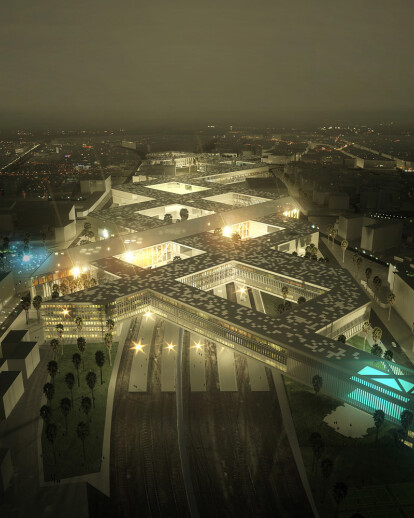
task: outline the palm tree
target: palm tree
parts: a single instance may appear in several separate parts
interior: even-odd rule
[[[45,384],[43,388],[43,392],[46,397],[48,401],[49,407],[50,405],[55,393],[55,388],[53,384],[48,382],[48,383]]]
[[[47,370],[51,378],[52,382],[53,383],[54,383],[54,379],[58,371],[58,365],[56,361],[52,360],[48,362],[47,366]]]
[[[33,307],[37,312],[38,322],[40,322],[40,311],[42,303],[43,298],[39,295],[38,295],[33,298],[33,302],[32,303]]]
[[[82,365],[84,369],[84,356],[83,356],[86,346],[86,342],[85,338],[81,337],[78,337],[77,342],[77,346],[82,356]]]
[[[51,416],[51,410],[49,406],[45,405],[43,405],[40,409],[40,417],[47,423],[49,420]]]
[[[55,467],[56,465],[56,458],[55,445],[55,441],[57,434],[57,428],[56,424],[52,423],[48,423],[45,430],[45,434],[46,438],[51,445],[52,445],[54,457]]]
[[[323,477],[326,481],[326,483],[331,476],[333,471],[333,466],[334,466],[332,461],[330,458],[326,458],[321,461],[321,472]],[[325,484],[324,494],[323,492],[322,502],[324,501],[326,494],[326,486]]]
[[[387,299],[389,306],[388,322],[390,320],[391,310],[392,307],[395,302],[395,294],[391,292],[388,296]]]
[[[89,413],[91,409],[92,405],[91,399],[89,397],[85,396],[81,398],[81,407],[87,417],[87,418],[89,422]]]
[[[60,402],[60,409],[64,417],[65,421],[66,435],[67,433],[67,417],[71,408],[71,401],[70,399],[65,397],[66,398],[62,398]]]
[[[356,263],[359,256],[358,253],[354,253],[353,255],[353,259],[354,271],[356,274]]]
[[[372,337],[374,341],[374,344],[377,344],[378,341],[381,340],[382,335],[382,331],[381,328],[377,327],[374,327],[372,331]]]
[[[82,421],[78,424],[77,429],[77,434],[78,438],[82,441],[82,443],[84,458],[84,459],[86,463],[85,444],[84,446],[85,440],[89,434],[89,428],[88,424]]]
[[[92,395],[93,408],[94,406],[95,408],[94,393],[94,388],[96,384],[97,378],[96,374],[94,372],[90,371],[86,376],[86,382],[91,391]]]
[[[382,284],[381,278],[377,276],[376,275],[373,279],[373,283],[375,291],[375,293],[378,301],[378,293],[380,288]]]
[[[26,296],[21,299],[20,306],[26,313],[26,325],[28,325],[29,321],[29,312],[31,304],[31,301],[30,296]]]
[[[408,431],[413,421],[413,417],[414,417],[413,413],[409,410],[406,409],[401,413],[400,417],[400,421],[404,432],[406,437],[408,433]]]
[[[346,336],[342,334],[338,336],[337,341],[338,341],[344,344],[346,343]]]
[[[112,340],[113,338],[111,333],[109,332],[107,333],[106,333],[104,338],[105,344],[108,350],[109,360],[110,366],[112,366],[111,354],[112,344]]]
[[[233,232],[231,236],[231,238],[232,242],[237,244],[241,242],[241,237],[239,233],[237,232]]]
[[[374,344],[371,349],[371,354],[373,354],[379,357],[382,357],[382,351],[381,347],[377,344]]]
[[[30,234],[28,233],[26,233],[24,237],[23,244],[24,242],[24,251],[26,254],[29,253],[30,249]]]
[[[372,327],[369,321],[365,321],[362,326],[362,331],[364,335],[364,350],[365,352],[365,348],[366,340],[367,336],[372,329]]]
[[[384,354],[384,358],[389,361],[392,361],[393,357],[393,351],[391,350],[386,350]]]
[[[335,518],[338,514],[338,511],[339,505],[344,499],[346,497],[348,488],[346,484],[342,482],[336,482],[333,488],[333,497],[336,503],[337,504],[335,514]]]
[[[55,326],[59,339],[62,340],[63,335],[64,327],[62,323],[60,323]],[[63,356],[63,341],[61,341],[61,353]]]
[[[3,239],[3,250],[4,252],[8,252],[9,250],[10,239],[6,236]]]
[[[332,233],[333,227],[333,226],[329,224],[328,226],[327,224],[327,232],[328,238],[328,242],[329,244],[329,240]]]
[[[102,375],[102,368],[105,362],[105,357],[103,352],[99,350],[100,351],[96,351],[95,356],[95,360],[97,365],[100,369],[100,372],[101,384],[103,384]]]
[[[65,375],[65,382],[67,386],[71,393],[71,401],[73,407],[73,389],[75,381],[75,379],[73,373],[70,372]]]
[[[341,241],[341,246],[343,257],[343,264],[344,262],[345,254],[346,248],[347,250],[349,244],[347,240],[345,239]]]
[[[359,255],[356,261],[356,264],[358,275],[359,278],[359,272],[362,265],[362,261],[363,262],[361,255],[360,257]]]
[[[75,324],[77,328],[79,334],[81,332],[83,325],[83,321],[82,317],[78,316],[75,319]]]
[[[180,211],[180,217],[181,221],[183,221],[188,220],[189,214],[189,210],[183,207]]]
[[[181,262],[182,260],[181,256],[177,255],[178,256],[174,256],[173,259],[173,263]]]
[[[80,387],[79,370],[79,369],[81,362],[81,357],[78,353],[74,353],[72,357],[72,361],[77,371],[78,385],[78,387]]]
[[[321,376],[316,374],[316,375],[313,376],[312,381],[312,385],[314,389],[315,393],[315,395],[317,395],[322,387],[323,381]]]
[[[165,223],[170,224],[173,222],[173,218],[171,214],[170,213],[166,213],[163,218]]]
[[[365,270],[365,274],[367,283],[367,287],[368,287],[368,283],[370,278],[371,278],[372,274],[372,269],[369,267],[368,266]]]
[[[115,322],[110,318],[108,318],[106,322],[106,326],[109,333],[110,333],[114,330]]]
[[[332,249],[333,249],[335,241],[335,238],[337,234],[337,230],[335,229],[333,229],[331,234],[332,236]]]
[[[374,422],[376,429],[376,438],[375,442],[377,443],[379,430],[382,426],[385,420],[385,413],[381,410],[376,410],[373,415]]]
[[[57,339],[53,339],[50,341],[50,345],[54,354],[54,358],[56,358],[58,348],[59,344],[59,341]]]
[[[275,311],[279,314],[282,314],[284,311],[285,307],[283,303],[281,303],[274,306]]]
[[[297,301],[298,304],[302,304],[306,302],[306,301],[305,297],[301,296],[300,296]]]

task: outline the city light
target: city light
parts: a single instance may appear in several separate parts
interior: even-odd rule
[[[152,314],[150,311],[148,311],[143,315],[147,318],[151,318]]]
[[[232,228],[229,226],[225,226],[222,230],[222,235],[225,237],[231,237],[232,233]]]
[[[31,257],[31,256],[26,254],[22,256],[24,257],[22,258],[23,262],[29,262]]]
[[[109,233],[107,229],[103,229],[102,231],[102,235],[106,240],[109,236]]]
[[[79,276],[80,272],[80,268],[79,267],[75,267],[72,269],[72,273],[75,278]]]

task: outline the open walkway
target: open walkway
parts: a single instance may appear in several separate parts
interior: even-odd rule
[[[339,244],[332,245],[332,239],[329,243],[325,237],[320,237],[320,249],[323,255],[327,255],[332,262],[336,261],[340,266],[348,270],[355,279],[361,285],[361,280],[365,280],[364,270],[369,266],[372,270],[371,284],[374,276],[377,275],[382,279],[385,291],[387,288],[388,268],[368,259],[364,260],[359,270],[355,266],[353,259],[353,250],[346,250],[345,255],[345,262],[342,261],[342,250]],[[389,309],[381,307],[373,298],[368,291],[367,294],[371,297],[372,305],[372,309],[381,321],[383,327],[387,329],[394,341],[404,352],[413,364],[414,362],[413,339],[413,335],[410,328],[403,320],[396,311],[392,308],[390,321],[388,318]],[[392,348],[391,344],[385,344],[387,348]]]

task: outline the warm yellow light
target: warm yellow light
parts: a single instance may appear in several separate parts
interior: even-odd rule
[[[222,235],[225,237],[230,237],[232,234],[232,228],[229,226],[225,226],[222,230]]]
[[[72,273],[75,278],[80,274],[80,270],[79,267],[75,267],[72,269]]]
[[[132,350],[136,350],[134,351],[137,352],[142,351],[142,350],[144,346],[143,343],[142,345],[140,340],[137,344],[137,342],[131,342],[133,343],[133,347],[129,348]]]
[[[171,350],[172,350],[174,346],[172,345],[174,344],[168,344],[168,349]]]
[[[132,260],[133,256],[132,252],[128,251],[130,252],[126,252],[125,255],[125,257],[126,261],[130,262]]]
[[[246,293],[246,289],[244,288],[240,288],[239,292],[242,294],[245,294]]]
[[[83,272],[86,272],[87,271],[87,267],[85,265],[82,269]]]
[[[144,316],[147,318],[150,318],[152,315],[153,314],[149,311],[147,311]]]
[[[200,343],[197,343],[196,346],[197,349],[200,349],[201,345]]]
[[[65,316],[70,312],[66,309],[63,310],[63,315],[65,315]]]

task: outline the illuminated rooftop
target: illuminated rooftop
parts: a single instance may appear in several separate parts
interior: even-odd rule
[[[241,193],[233,192],[229,192],[221,194],[204,198],[205,200],[222,203],[227,205],[236,206],[247,206],[265,202],[271,201],[271,199],[254,196],[249,195]]]
[[[176,194],[188,194],[204,190],[208,190],[208,188],[195,185],[177,182],[167,182],[163,183],[151,185],[147,185],[144,187],[151,189],[159,190]]]

